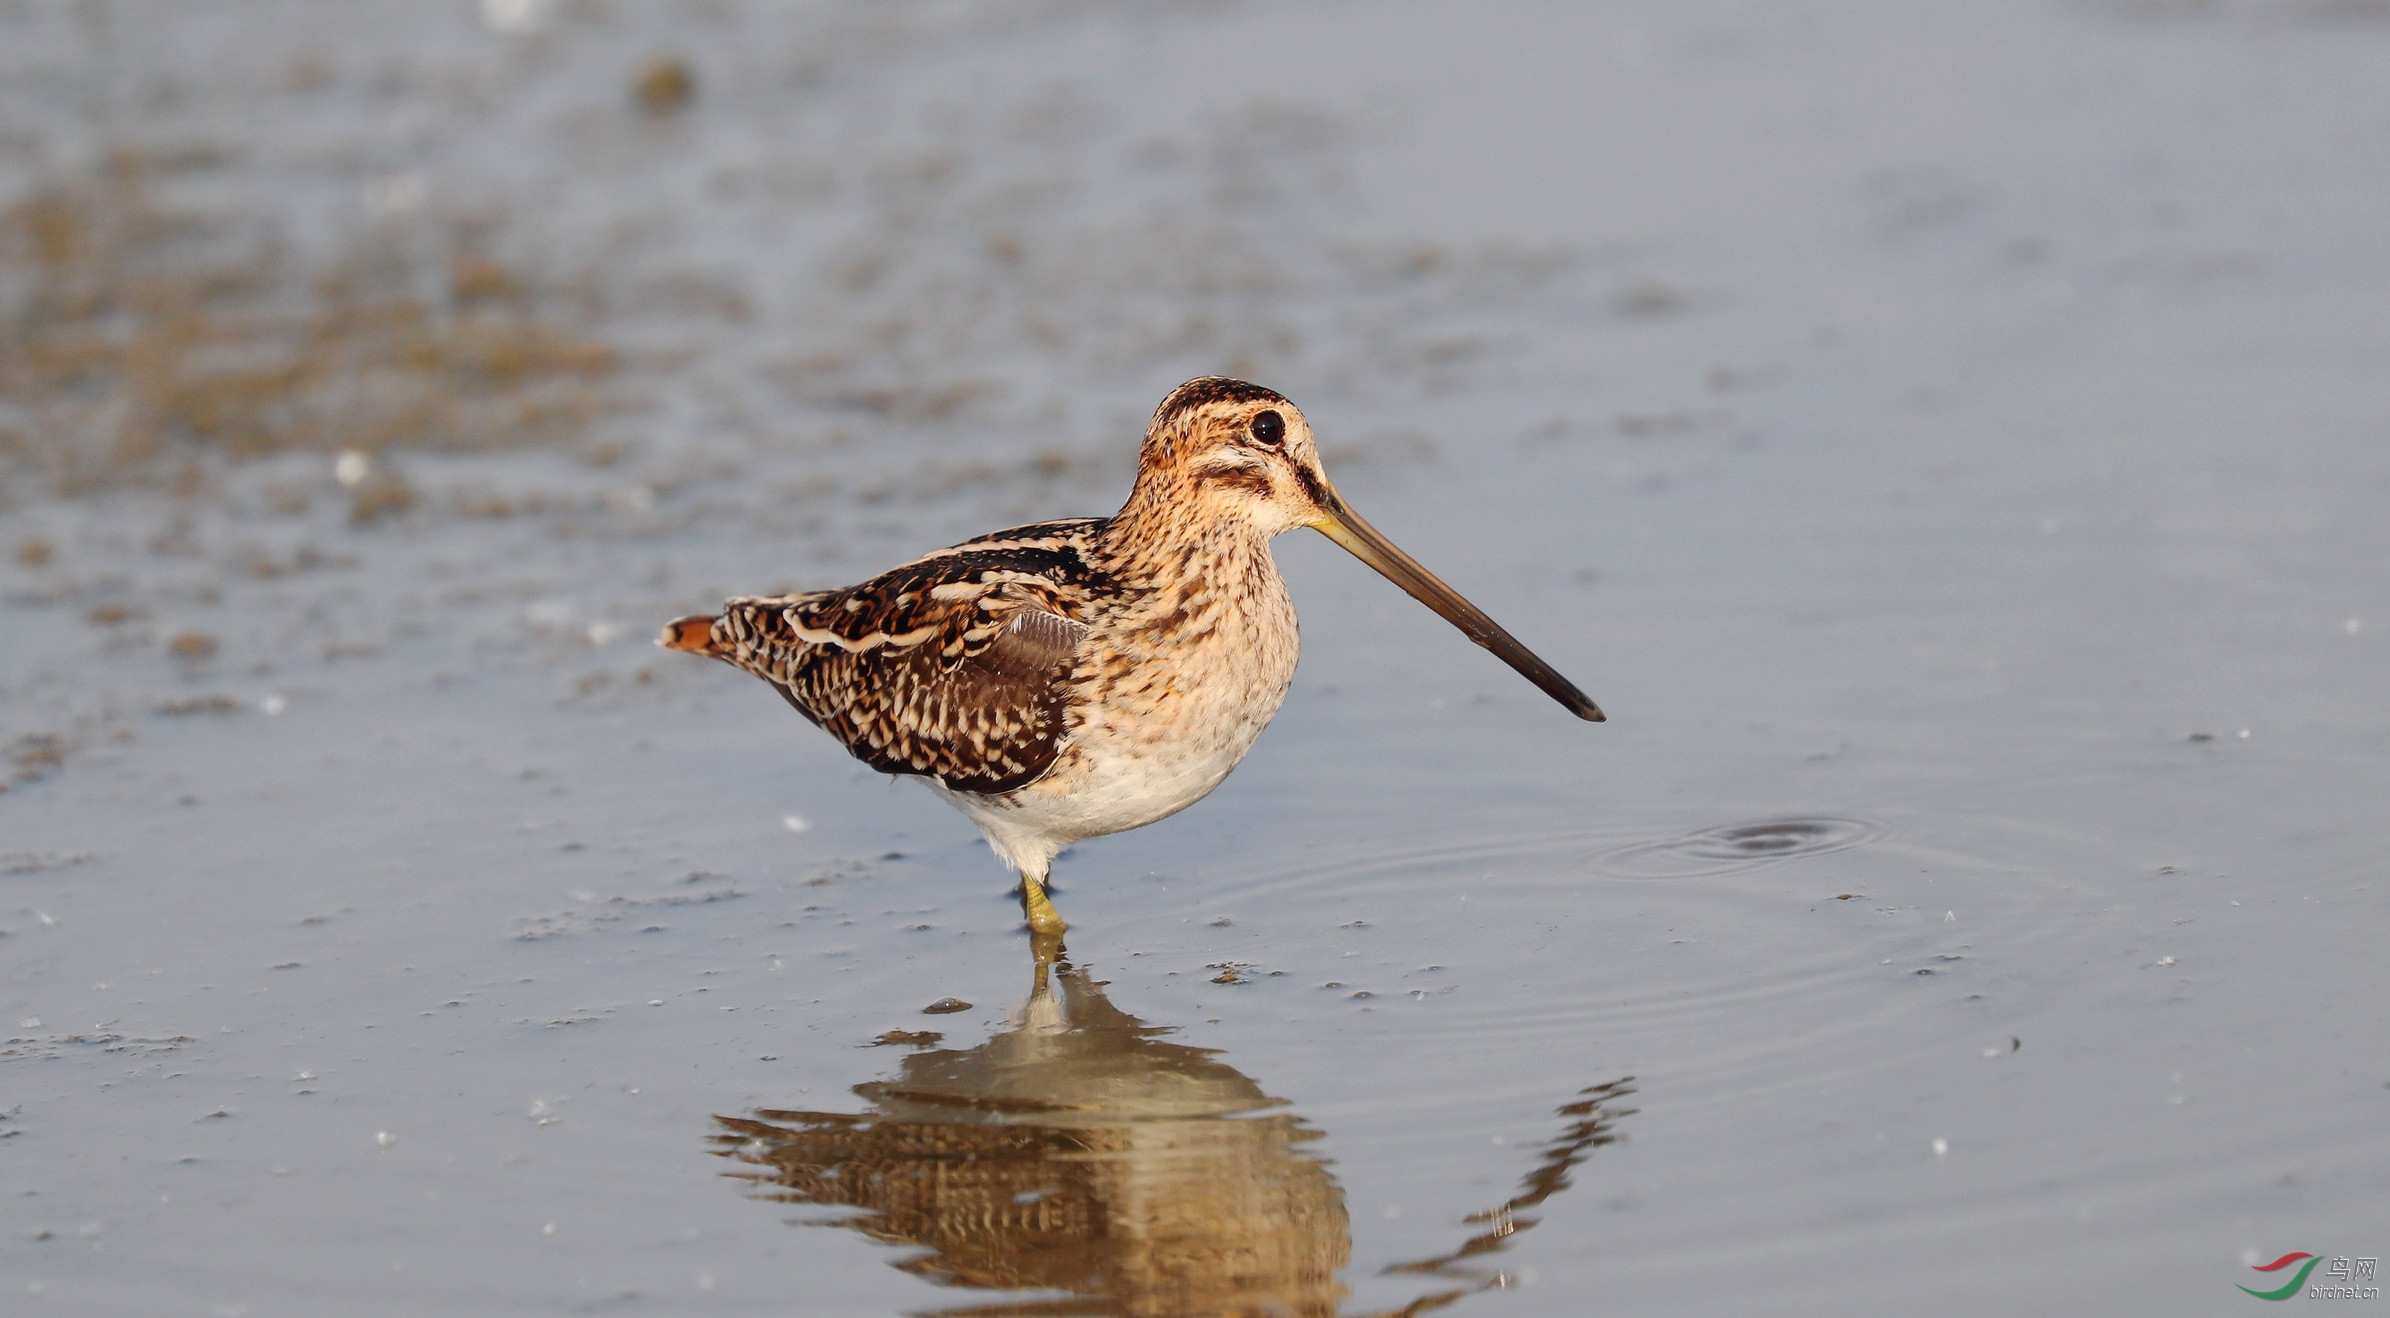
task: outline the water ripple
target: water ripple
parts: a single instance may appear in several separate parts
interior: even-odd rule
[[[1892,834],[1885,827],[1862,820],[1827,818],[1788,818],[1719,826],[1664,841],[1638,843],[1601,854],[1595,867],[1614,877],[1637,879],[1689,878],[1738,872],[1788,858],[1833,854],[1883,840]]]

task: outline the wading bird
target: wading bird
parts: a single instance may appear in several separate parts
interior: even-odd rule
[[[1024,910],[1032,933],[1055,938],[1065,927],[1044,890],[1052,857],[1071,842],[1151,824],[1204,798],[1241,760],[1284,701],[1298,658],[1297,618],[1268,546],[1277,534],[1315,527],[1452,623],[1583,719],[1601,722],[1604,714],[1566,679],[1354,513],[1329,484],[1304,415],[1279,393],[1238,380],[1206,376],[1171,391],[1149,424],[1132,493],[1113,517],[1050,521],[996,533],[944,549],[844,589],[728,600],[719,614],[684,617],[665,626],[659,645],[720,659],[769,681],[797,710],[877,771],[917,777],[977,823],[996,853],[1019,872]]]

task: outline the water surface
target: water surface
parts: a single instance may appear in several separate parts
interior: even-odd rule
[[[2283,1252],[2378,1258],[2389,1141],[2382,891],[2389,381],[2382,335],[2386,24],[2347,4],[1392,7],[492,3],[443,6],[20,6],[0,15],[0,296],[9,300],[0,406],[0,1276],[12,1312],[1489,1312],[2177,1311],[2223,1304]],[[1208,370],[1252,375],[1302,402],[1353,504],[1597,698],[1613,721],[1588,727],[1324,541],[1281,541],[1308,648],[1286,711],[1243,768],[1199,808],[1057,863],[1068,949],[1041,977],[1001,872],[965,824],[918,788],[866,773],[749,679],[648,647],[656,623],[735,593],[836,584],[995,526],[1115,507],[1145,413],[1172,384]]]

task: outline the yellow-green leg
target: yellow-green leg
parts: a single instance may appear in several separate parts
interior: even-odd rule
[[[1048,897],[1040,877],[1023,873],[1022,878],[1022,899],[1027,922],[1033,934],[1057,939],[1068,929]]]

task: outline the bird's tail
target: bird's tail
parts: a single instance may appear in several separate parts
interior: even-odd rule
[[[709,615],[692,615],[673,620],[665,625],[656,643],[663,648],[706,655],[718,654],[713,634],[716,617]]]

